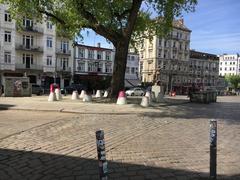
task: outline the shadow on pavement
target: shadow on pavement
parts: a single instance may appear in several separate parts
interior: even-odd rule
[[[51,154],[35,152],[20,151],[7,149],[0,149],[0,180],[11,180],[15,179],[22,180],[65,180],[63,179],[84,180],[92,179],[96,180],[99,179],[98,174],[98,164],[97,160],[91,159],[87,159],[79,157],[73,157],[62,155]],[[112,161],[108,161],[109,175],[109,179],[134,179],[139,180],[143,179],[148,180],[154,179],[158,180],[183,179],[193,179],[197,180],[204,179],[209,179],[208,174],[204,173],[194,172],[185,170],[181,170],[166,168],[148,166],[133,164],[121,163]],[[218,176],[218,179],[228,179],[235,180],[240,179],[240,174],[232,176]]]
[[[4,104],[0,104],[0,111],[3,110],[7,110],[11,107],[14,107],[15,105]]]
[[[239,112],[240,103],[234,102],[218,102],[216,103],[205,104],[189,103],[184,103],[170,106],[168,111],[156,112],[148,112],[142,113],[142,115],[150,117],[172,118],[179,119],[199,119],[203,118],[210,119],[216,119],[226,121],[229,123],[240,123],[239,116],[240,118],[240,110]],[[159,110],[161,110],[161,107],[159,107]]]

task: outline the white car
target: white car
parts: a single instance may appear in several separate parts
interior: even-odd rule
[[[145,92],[140,88],[134,88],[126,91],[126,95],[131,96],[143,96]]]

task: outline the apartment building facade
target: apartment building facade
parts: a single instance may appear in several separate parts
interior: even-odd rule
[[[219,60],[219,75],[223,77],[223,76],[234,75],[239,75],[240,73],[240,55],[238,54],[232,54],[230,55],[226,54],[222,54],[224,55],[220,55]]]
[[[140,78],[139,67],[139,56],[134,50],[130,49],[128,53],[127,60],[127,62],[125,74],[125,87],[129,88],[132,87],[137,86],[141,84]]]
[[[182,85],[183,84],[188,82],[188,64],[190,52],[189,45],[190,47],[190,37],[191,31],[184,24],[183,19],[173,21],[173,29],[166,38],[162,38],[155,35],[152,40],[144,39],[144,42],[140,48],[139,46],[140,62],[140,70],[141,78],[142,82],[146,82],[151,83],[157,82],[165,87],[165,91],[169,91],[174,89],[181,91]]]
[[[0,65],[0,80],[3,85],[4,77],[9,76],[15,76],[19,77],[24,76],[28,76],[31,84],[38,84],[49,88],[49,85],[55,81],[63,87],[67,85],[71,81],[71,77],[73,62],[72,49],[72,41],[66,38],[57,36],[55,26],[47,18],[43,23],[39,23],[31,19],[24,17],[23,18],[21,26],[19,26],[11,16],[7,9],[6,5],[0,4],[0,30],[1,34],[0,39]]]
[[[74,71],[74,83],[78,83],[86,85],[89,89],[105,89],[109,87],[111,79],[115,54],[113,49],[103,48],[99,42],[98,44],[95,48],[95,46],[90,46],[79,44],[75,44],[74,63],[75,66]]]
[[[217,55],[201,52],[193,50],[190,51],[189,68],[189,85],[193,84],[199,88],[200,89],[204,89],[214,87],[215,89],[218,85],[219,81],[218,75],[219,77],[219,58]]]

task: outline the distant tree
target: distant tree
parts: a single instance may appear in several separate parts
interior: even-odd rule
[[[230,76],[226,76],[225,79],[229,82],[230,82],[233,88],[236,89],[239,87],[240,79],[240,75],[228,75]]]
[[[52,21],[62,28],[64,28],[66,33],[74,36],[85,28],[90,28],[100,35],[112,42],[115,48],[115,57],[113,70],[113,74],[111,82],[111,97],[115,98],[120,90],[124,89],[124,80],[129,44],[135,45],[141,39],[144,37],[152,37],[153,33],[160,35],[166,34],[171,28],[172,22],[175,17],[179,17],[183,11],[188,12],[193,11],[196,4],[197,4],[197,0],[0,0],[0,2],[9,4],[10,10],[15,19],[21,19],[18,17],[25,16],[37,19],[42,20],[44,14],[51,18]],[[165,17],[160,21],[152,21],[150,18],[153,12],[158,16]]]

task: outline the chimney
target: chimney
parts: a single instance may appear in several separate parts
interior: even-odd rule
[[[97,43],[97,47],[100,48],[101,47],[101,43]]]

